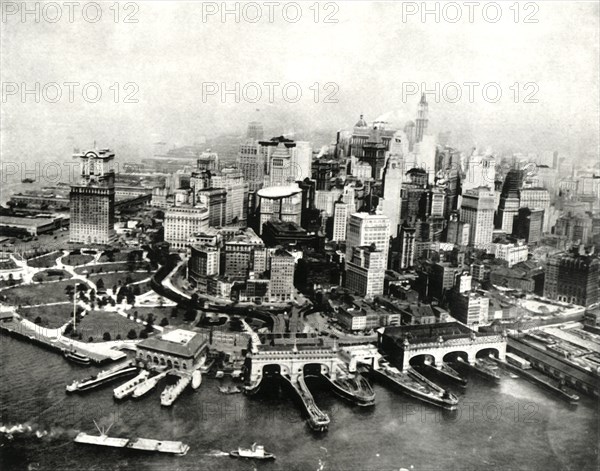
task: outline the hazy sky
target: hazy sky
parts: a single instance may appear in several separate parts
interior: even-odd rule
[[[1,48],[3,92],[14,90],[10,82],[18,83],[17,95],[2,94],[2,160],[69,158],[72,145],[89,147],[95,139],[100,147],[113,146],[118,154],[133,158],[147,154],[156,140],[188,145],[200,136],[211,137],[222,132],[243,134],[248,120],[259,118],[270,132],[308,135],[316,131],[332,131],[353,124],[362,111],[368,121],[382,116],[396,125],[415,118],[418,96],[403,97],[403,83],[426,83],[429,88],[451,82],[461,83],[462,99],[455,104],[429,95],[431,132],[451,130],[456,144],[465,147],[473,145],[495,149],[546,153],[556,149],[570,154],[597,156],[599,128],[599,2],[542,1],[535,12],[521,4],[519,22],[515,22],[510,2],[501,2],[502,16],[496,24],[485,20],[479,8],[470,23],[467,6],[458,1],[464,17],[455,24],[429,15],[424,23],[419,14],[402,19],[402,11],[422,2],[394,3],[337,2],[337,8],[320,4],[320,22],[315,22],[311,2],[301,4],[302,17],[295,23],[284,20],[281,7],[276,7],[273,22],[268,21],[268,6],[259,2],[264,18],[255,23],[229,16],[222,22],[219,13],[203,19],[202,2],[138,2],[127,8],[121,3],[119,22],[115,22],[111,2],[102,3],[102,17],[95,23],[85,21],[80,7],[75,9],[72,23],[64,6],[60,20],[50,24],[56,13],[49,8],[37,23],[31,14],[22,23],[20,13],[3,18]],[[219,94],[202,98],[203,82],[243,86],[250,82],[299,83],[303,97],[295,104],[282,99],[281,87],[275,89],[274,103],[268,103],[268,89],[262,85],[263,97],[258,103],[234,102],[235,96],[229,94],[224,104]],[[49,83],[78,82],[73,103],[69,103],[68,86],[61,86],[62,98],[55,104],[28,94],[25,104],[19,93],[23,83],[33,90],[36,82],[42,87]],[[499,83],[503,95],[498,103],[484,101],[480,85],[475,91],[474,102],[469,104],[467,82]],[[89,104],[82,96],[81,85],[95,81],[102,89],[102,100]],[[335,82],[337,103],[325,103],[324,83]],[[525,97],[534,88],[522,89],[526,82],[536,83],[538,103],[523,103]],[[124,103],[128,81],[137,84],[136,103]],[[321,84],[319,103],[314,103],[313,83]],[[514,82],[522,84],[518,103],[514,102]],[[114,102],[114,82],[121,84],[118,104]],[[332,12],[338,23],[323,23],[324,17]],[[129,12],[138,23],[122,22]],[[538,23],[522,22],[529,12]],[[48,85],[47,96],[52,100],[57,92]],[[87,9],[88,17],[93,19],[95,10]],[[293,18],[293,7],[286,11]]]

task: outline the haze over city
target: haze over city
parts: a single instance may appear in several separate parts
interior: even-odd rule
[[[329,10],[322,9],[319,23],[305,4],[300,21],[288,22],[277,9],[273,19],[251,23],[228,15],[223,23],[220,13],[207,16],[200,3],[140,2],[132,23],[114,21],[108,8],[97,23],[86,22],[79,13],[69,23],[66,10],[58,23],[25,21],[9,16],[2,29],[2,82],[26,83],[31,90],[34,83],[97,82],[104,93],[99,103],[87,103],[78,91],[70,104],[66,87],[59,103],[35,102],[33,97],[3,96],[1,156],[4,161],[69,159],[73,147],[90,147],[94,140],[119,149],[122,156],[133,160],[148,154],[157,140],[176,145],[193,144],[200,136],[243,135],[246,122],[259,117],[268,134],[315,138],[315,146],[334,142],[336,130],[353,124],[361,112],[369,122],[381,118],[399,126],[412,117],[420,94],[404,97],[402,83],[426,84],[428,91],[451,82],[500,83],[503,95],[497,103],[486,102],[479,87],[471,104],[464,86],[462,100],[453,104],[429,94],[431,133],[452,131],[452,145],[466,151],[472,147],[490,148],[497,152],[528,152],[549,156],[553,150],[592,162],[598,151],[599,52],[597,27],[599,8],[596,2],[541,2],[535,15],[536,23],[515,22],[506,4],[498,23],[487,22],[477,10],[472,23],[464,16],[458,23],[436,22],[432,14],[421,21],[420,13],[402,18],[401,4],[356,2],[339,3],[331,24],[322,22]],[[231,89],[235,83],[296,82],[302,86],[303,98],[295,104],[285,100],[279,92],[269,104],[265,94],[258,103],[236,102],[231,94],[223,103],[220,94],[202,98],[203,82],[225,83]],[[309,88],[315,83],[337,83],[336,103],[323,103],[323,89],[318,104]],[[510,87],[516,82],[537,84],[536,103],[523,103],[528,90],[522,90],[516,104]],[[124,103],[123,83],[137,83],[136,103]],[[108,87],[118,81],[121,93],[118,104]]]

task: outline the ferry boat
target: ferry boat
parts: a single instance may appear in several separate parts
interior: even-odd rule
[[[330,385],[334,393],[338,396],[362,407],[371,406],[375,404],[375,393],[370,384],[362,375],[350,373],[344,368],[338,366],[335,381],[325,375],[322,375]]]
[[[79,381],[75,380],[71,384],[66,386],[66,392],[84,391],[101,385],[119,378],[137,372],[137,367],[129,365],[118,369],[107,370],[99,372],[97,375],[92,375],[87,379]]]
[[[186,375],[180,378],[177,383],[166,386],[161,395],[161,406],[171,406],[185,388],[191,381],[191,376]]]
[[[453,410],[457,409],[458,398],[449,391],[437,385],[409,367],[406,372],[401,372],[396,368],[392,366],[385,360],[381,360],[379,364],[379,369],[372,369],[372,371],[391,382],[408,395],[412,397],[442,408]]]
[[[271,459],[275,459],[275,454],[265,451],[264,447],[255,443],[249,449],[239,448],[235,450],[230,451],[229,456],[237,458],[262,459],[260,460]]]
[[[132,398],[139,398],[143,396],[155,387],[160,380],[166,376],[167,372],[162,372],[155,376],[148,378],[137,386],[134,390],[132,394]]]
[[[500,374],[497,371],[498,367],[490,360],[482,359],[478,359],[472,364],[463,360],[462,358],[458,358],[458,361],[454,365],[458,367],[462,367],[473,371],[477,373],[482,377],[495,382],[499,382],[501,378]]]
[[[87,356],[79,353],[73,350],[74,351],[65,351],[64,353],[64,357],[68,360],[81,364],[87,365],[91,364],[91,359]]]
[[[124,398],[133,393],[134,389],[140,384],[147,379],[150,373],[146,370],[142,370],[138,375],[122,385],[114,389],[113,392],[114,398],[119,400]]]

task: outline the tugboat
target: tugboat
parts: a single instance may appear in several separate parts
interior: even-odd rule
[[[264,447],[255,443],[249,449],[239,448],[230,452],[229,455],[232,457],[239,458],[262,459],[275,459],[275,454],[265,451]]]
[[[69,360],[80,364],[88,365],[91,363],[91,359],[89,357],[79,353],[73,350],[74,351],[65,351],[64,353],[64,357]]]

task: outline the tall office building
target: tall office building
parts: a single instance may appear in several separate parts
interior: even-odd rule
[[[308,177],[310,178],[312,174],[312,151],[310,143],[302,141],[298,142],[280,136],[272,138],[268,141],[260,141],[258,150],[259,154],[259,160],[263,162],[264,168],[263,187],[280,186],[288,185],[294,182]]]
[[[383,252],[379,250],[373,244],[369,246],[352,247],[352,255],[346,266],[346,274],[345,287],[361,296],[371,297],[383,294],[385,273],[387,262]]]
[[[481,187],[486,187],[493,191],[494,188],[496,175],[495,168],[496,162],[493,156],[472,154],[468,159],[464,178],[461,180],[463,192],[467,190],[474,189]]]
[[[513,223],[516,216],[521,205],[520,200],[521,188],[523,184],[524,174],[524,170],[512,169],[507,174],[504,181],[500,198],[497,215],[496,227],[501,229],[508,234],[512,234],[513,230]]]
[[[344,202],[341,197],[334,205],[333,217],[333,221],[332,240],[337,242],[346,241],[346,234],[348,218],[348,204]]]
[[[265,171],[263,156],[260,151],[260,146],[258,141],[249,140],[240,145],[237,161],[237,166],[240,170],[245,180],[249,186],[249,191],[253,192],[261,188],[263,184]]]
[[[350,260],[352,256],[352,251],[354,247],[375,245],[377,250],[382,251],[387,265],[390,237],[390,221],[388,217],[378,212],[374,213],[367,213],[359,212],[351,215],[348,224],[346,239],[346,261]]]
[[[223,188],[227,191],[226,200],[226,214],[225,219],[227,224],[235,223],[245,223],[247,219],[247,215],[249,191],[249,184],[244,180],[243,173],[239,170],[235,168],[224,168],[219,173],[211,176],[211,186],[215,188]]]
[[[561,253],[550,257],[547,261],[544,285],[544,296],[556,300],[588,307],[600,301],[599,286],[600,260],[595,256],[582,254],[575,249],[572,253]]]
[[[461,221],[470,224],[469,244],[477,248],[487,249],[492,241],[492,235],[494,227],[494,213],[495,203],[494,192],[484,187],[470,190],[463,194],[462,200],[460,217]]]
[[[270,298],[272,302],[287,302],[294,299],[294,277],[295,259],[290,253],[282,249],[278,249],[271,256],[270,262],[271,270],[269,292],[270,290]]]
[[[196,197],[196,204],[201,205],[208,209],[209,217],[209,225],[212,227],[224,227],[227,223],[226,217],[227,203],[227,191],[223,188],[206,188],[197,192]]]
[[[426,133],[428,125],[428,105],[425,94],[423,93],[420,101],[418,106],[416,123],[415,134],[415,143],[420,143],[423,139],[423,137]]]
[[[235,234],[225,243],[224,250],[224,274],[232,279],[241,280],[246,280],[250,272],[261,273],[266,270],[266,250],[263,242],[250,227]]]
[[[191,248],[190,258],[188,262],[188,278],[198,289],[202,293],[207,293],[207,281],[208,277],[219,274],[220,268],[220,251],[216,246],[204,245],[192,245]]]
[[[391,236],[396,237],[401,223],[402,191],[402,183],[404,171],[403,159],[400,155],[394,154],[390,154],[384,170],[383,179],[383,191],[382,212],[390,221]]]
[[[180,250],[185,249],[188,245],[188,239],[194,234],[206,231],[209,226],[209,209],[202,207],[183,206],[169,208],[165,211],[164,224],[164,240],[169,243],[173,249]]]
[[[414,266],[415,248],[415,233],[416,231],[414,227],[411,227],[405,222],[400,229],[399,240],[400,248],[398,268],[403,270]]]
[[[536,244],[540,242],[543,234],[544,214],[544,210],[540,209],[531,209],[526,207],[519,209],[513,227],[513,235],[520,239],[524,239],[529,244]]]
[[[81,183],[71,186],[70,195],[70,241],[79,243],[108,244],[112,242],[115,236],[114,223],[115,197],[115,189],[114,185],[115,177],[114,171],[110,166],[116,155],[108,149],[86,151],[82,154],[77,154],[73,156],[81,161]]]

